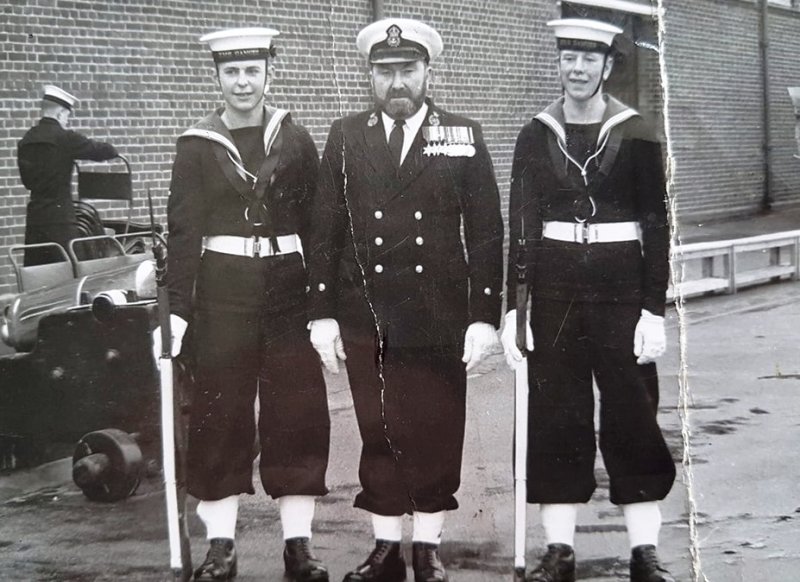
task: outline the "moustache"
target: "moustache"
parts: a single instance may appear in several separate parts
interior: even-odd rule
[[[387,98],[412,98],[410,92],[403,90],[390,90],[387,94]]]

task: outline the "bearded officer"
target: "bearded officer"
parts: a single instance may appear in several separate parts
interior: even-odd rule
[[[252,478],[255,397],[259,399],[260,478],[265,491],[278,501],[285,546],[283,557],[288,578],[299,581],[328,581],[327,569],[311,554],[310,543],[315,497],[324,495],[329,441],[329,417],[322,369],[307,364],[317,358],[308,339],[306,305],[306,276],[303,254],[307,242],[310,207],[318,172],[318,153],[306,129],[292,122],[290,112],[265,105],[275,30],[263,28],[225,30],[201,37],[211,48],[224,105],[186,131],[178,140],[168,207],[169,238],[168,275],[174,355],[180,352],[184,332],[189,324],[189,355],[194,359],[196,383],[193,391],[188,446],[188,492],[200,500],[196,512],[204,524],[210,545],[206,559],[194,574],[197,581],[228,580],[236,576],[237,558],[234,545],[239,495],[254,493]]]
[[[46,85],[41,104],[41,118],[37,125],[30,129],[19,143],[17,152],[19,172],[24,185],[30,192],[30,200],[27,207],[25,244],[56,242],[66,249],[71,240],[79,236],[78,226],[71,193],[71,179],[75,160],[87,160],[102,161],[117,157],[118,153],[112,144],[92,140],[77,132],[68,129],[77,98],[57,86]],[[49,248],[35,248],[25,250],[24,264],[28,266],[48,263],[63,260],[60,253]]]
[[[630,576],[633,582],[666,582],[674,580],[659,562],[656,551],[661,520],[658,502],[670,492],[676,469],[656,420],[657,398],[655,359],[665,350],[664,311],[669,268],[669,232],[661,147],[638,113],[602,91],[613,67],[612,42],[621,30],[604,22],[582,19],[566,19],[548,23],[555,31],[559,51],[558,68],[565,94],[522,128],[515,147],[510,200],[510,247],[507,289],[512,294],[517,280],[516,261],[520,236],[526,240],[526,270],[532,295],[529,369],[528,502],[539,503],[548,551],[527,579],[532,582],[572,582],[575,578],[574,533],[578,506],[589,501],[596,486],[594,475],[595,446],[593,376],[600,392],[599,442],[610,481],[610,501],[622,507],[631,547]],[[516,311],[508,312],[502,339],[510,365],[521,365],[522,355],[515,346]]]
[[[455,493],[459,487],[465,416],[466,374],[495,344],[501,299],[503,226],[492,163],[477,122],[442,110],[426,97],[432,62],[442,51],[441,35],[423,22],[390,18],[370,24],[357,37],[358,50],[368,61],[375,108],[333,122],[323,156],[309,257],[312,342],[329,370],[338,371],[337,359],[345,359],[355,410],[363,443],[359,473],[362,488],[354,505],[370,513],[377,545],[365,561],[344,577],[348,582],[405,580],[406,568],[400,549],[403,514],[413,515],[413,569],[416,581],[439,581],[448,579],[438,553],[446,511],[458,508]],[[459,234],[463,224],[466,250]]]

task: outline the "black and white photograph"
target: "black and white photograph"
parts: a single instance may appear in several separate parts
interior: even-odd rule
[[[384,0],[301,2],[290,0],[4,0],[0,7],[0,579],[27,582],[177,581],[372,582],[719,582],[800,579],[800,57],[800,0]]]

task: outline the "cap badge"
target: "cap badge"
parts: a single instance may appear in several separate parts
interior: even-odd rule
[[[432,112],[429,117],[428,119],[428,123],[432,126],[439,126],[440,124],[440,120],[439,116],[437,112]]]
[[[378,118],[375,112],[372,112],[367,122],[368,127],[374,127],[378,122]]]
[[[402,30],[395,23],[387,29],[387,45],[392,48],[396,48],[400,45],[401,41],[401,36]]]

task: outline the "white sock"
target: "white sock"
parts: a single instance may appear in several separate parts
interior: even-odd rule
[[[311,538],[311,530],[315,507],[315,497],[302,495],[289,495],[278,498],[278,502],[284,540],[292,538],[301,537]]]
[[[402,516],[387,516],[371,514],[373,527],[376,540],[383,540],[395,542],[402,541]]]
[[[559,543],[574,546],[574,538],[577,516],[578,504],[540,504],[540,511],[541,521],[545,534],[546,544]]]
[[[641,545],[651,545],[658,546],[658,541],[659,533],[662,521],[660,509],[657,502],[653,501],[622,505],[623,512],[631,548]]]
[[[445,516],[444,510],[434,513],[414,512],[413,517],[413,531],[412,542],[423,542],[438,545],[441,541]]]
[[[234,539],[238,512],[239,498],[238,494],[218,500],[210,501],[200,500],[196,510],[197,515],[204,522],[206,529],[206,538],[209,540],[215,538],[225,538]]]

